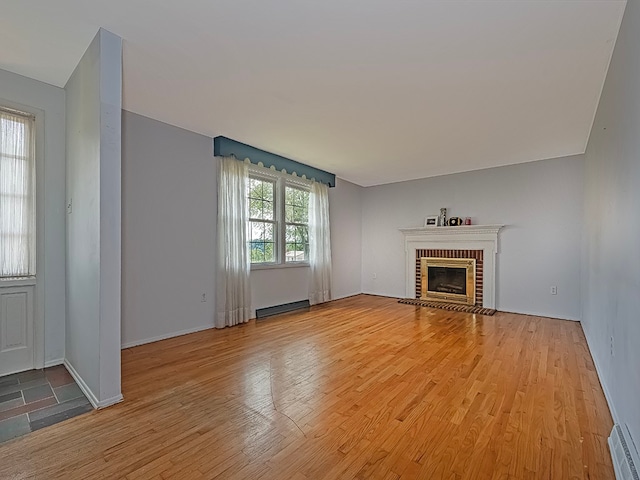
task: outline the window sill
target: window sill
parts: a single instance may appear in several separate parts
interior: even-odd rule
[[[251,264],[251,271],[258,270],[284,269],[291,268],[295,268],[308,267],[310,266],[308,262],[290,262],[292,263],[278,264],[273,263],[269,264]]]

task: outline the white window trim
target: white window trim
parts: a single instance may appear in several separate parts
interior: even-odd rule
[[[249,177],[275,182],[275,204],[276,252],[276,262],[266,263],[251,263],[251,270],[262,270],[286,268],[294,268],[309,267],[309,261],[293,262],[285,262],[285,246],[286,242],[284,213],[285,191],[285,186],[290,186],[307,190],[310,190],[312,181],[273,169],[264,167],[259,165],[249,164]]]

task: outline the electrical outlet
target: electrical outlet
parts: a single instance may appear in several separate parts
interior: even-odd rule
[[[612,335],[610,338],[610,355],[613,356],[614,356],[615,351],[614,350],[614,338]]]
[[[72,212],[72,199],[70,199],[68,203],[66,209],[67,207],[67,214],[71,214]]]
[[[377,275],[378,274],[374,273],[373,272],[372,277],[374,280],[377,279]]]
[[[550,291],[551,295],[557,295],[557,286],[551,286]]]
[[[204,293],[202,293],[201,302],[205,302],[207,301],[206,298],[206,294]]]

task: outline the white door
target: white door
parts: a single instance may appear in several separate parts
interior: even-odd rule
[[[33,313],[33,286],[15,286],[11,287],[0,287],[0,376],[34,368]]]

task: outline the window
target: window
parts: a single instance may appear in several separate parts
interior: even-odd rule
[[[35,189],[34,120],[34,116],[0,108],[0,277],[19,277],[35,275]]]
[[[301,188],[285,185],[285,262],[308,262],[309,254],[308,215],[309,191]]]
[[[252,265],[306,264],[309,258],[308,215],[309,187],[304,181],[288,175],[251,166],[247,195],[249,212],[249,223],[248,246]]]
[[[275,203],[276,181],[250,177],[248,189],[249,219],[250,224],[249,235],[249,248],[251,263],[275,263],[276,259],[276,233],[277,227],[275,211]]]

